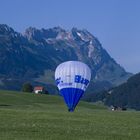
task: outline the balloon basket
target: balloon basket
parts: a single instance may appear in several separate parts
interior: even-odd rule
[[[68,112],[74,112],[74,109],[68,109]]]

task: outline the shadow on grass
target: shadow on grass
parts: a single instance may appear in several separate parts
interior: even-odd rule
[[[7,107],[12,105],[4,104],[0,104],[0,107]]]

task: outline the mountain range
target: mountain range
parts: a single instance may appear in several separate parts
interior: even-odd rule
[[[54,76],[54,72],[57,66],[64,61],[75,60],[81,61],[87,64],[91,69],[92,77],[87,93],[92,93],[113,87],[122,83],[126,81],[132,74],[125,71],[125,69],[118,64],[108,53],[102,46],[98,39],[88,31],[85,29],[81,29],[73,28],[69,31],[65,30],[60,27],[56,27],[47,29],[39,29],[32,27],[27,28],[24,33],[17,32],[9,26],[4,24],[0,24],[0,89],[9,89],[20,90],[22,85],[26,82],[30,82],[34,85],[42,85],[46,87],[50,92],[54,94],[58,92],[55,85]]]

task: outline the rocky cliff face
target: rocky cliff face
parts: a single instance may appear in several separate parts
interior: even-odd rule
[[[84,62],[88,64],[92,71],[92,81],[90,85],[89,92],[95,91],[96,87],[96,83],[98,83],[99,89],[104,89],[112,86],[117,85],[127,80],[132,74],[126,72],[120,65],[116,63],[114,59],[110,57],[110,56],[102,46],[98,39],[86,30],[80,30],[74,27],[71,31],[67,31],[59,27],[56,27],[48,29],[38,29],[30,27],[23,34],[15,32],[12,28],[8,27],[7,25],[1,24],[0,27],[0,88],[11,89],[20,89],[23,82],[29,81],[35,84],[41,84],[46,86],[50,91],[55,92],[51,90],[55,88],[54,77],[54,71],[58,64],[65,61],[72,60],[78,60]]]

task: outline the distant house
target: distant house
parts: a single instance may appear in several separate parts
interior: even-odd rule
[[[36,86],[35,88],[34,86],[34,92],[35,94],[42,93],[45,91],[44,87],[40,86]]]
[[[114,111],[126,111],[128,109],[124,107],[112,106],[111,106],[111,110]]]

